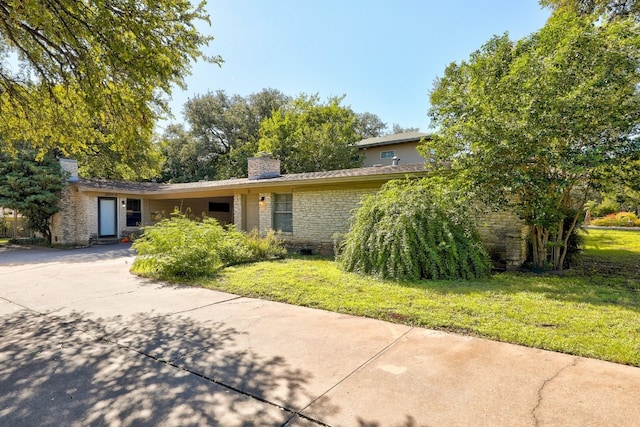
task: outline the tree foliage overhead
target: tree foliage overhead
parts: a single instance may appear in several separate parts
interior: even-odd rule
[[[562,10],[584,15],[593,15],[602,16],[609,20],[620,18],[634,17],[637,20],[640,16],[640,1],[636,0],[540,0],[541,5],[552,8],[555,10]]]
[[[468,218],[468,204],[459,194],[449,191],[442,181],[424,179],[420,180],[390,181],[376,194],[364,198],[353,219],[350,231],[346,235],[340,260],[342,266],[345,270],[400,280],[441,279],[469,279],[487,276],[491,269],[490,259]]]
[[[0,133],[5,137],[4,141],[26,141],[43,153],[55,146],[68,154],[83,152],[88,144],[103,139],[122,152],[127,148],[116,144],[136,144],[140,138],[149,138],[156,119],[167,107],[160,95],[170,94],[173,85],[184,87],[183,77],[190,71],[190,61],[204,57],[200,50],[212,39],[200,34],[195,27],[195,21],[209,19],[202,2],[194,7],[188,0],[126,0],[88,1],[66,0],[2,0],[0,4],[0,112]],[[221,58],[209,58],[220,64]]]
[[[46,155],[40,160],[35,160],[36,154],[35,150],[22,149],[17,157],[0,152],[0,206],[17,210],[27,219],[27,223],[30,228],[41,233],[51,244],[50,218],[59,210],[59,201],[64,179],[58,160],[50,153]]]
[[[260,151],[272,153],[276,158],[281,160],[283,173],[295,173],[321,171],[359,167],[362,160],[354,143],[361,139],[357,131],[358,117],[350,108],[339,105],[344,97],[333,97],[328,99],[326,103],[321,102],[319,96],[302,94],[281,109],[270,118],[261,123],[259,147]]]
[[[601,26],[593,16],[577,16],[571,13],[559,11],[552,16],[543,29],[515,43],[506,36],[494,37],[466,61],[449,65],[432,90],[430,115],[440,134],[423,149],[434,149],[439,159],[449,161],[456,176],[483,199],[513,209],[530,227],[535,263],[540,266],[552,265],[554,269],[562,269],[568,242],[594,181],[603,169],[631,161],[640,151],[636,137],[640,120],[640,99],[637,88],[640,81],[640,31],[634,21],[620,19]],[[571,217],[567,227],[564,219]]]

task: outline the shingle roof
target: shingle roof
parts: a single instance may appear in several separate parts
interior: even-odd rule
[[[96,179],[80,178],[76,185],[81,189],[99,191],[99,190],[138,194],[142,193],[153,194],[163,194],[178,193],[188,191],[227,190],[256,187],[263,187],[299,184],[316,184],[346,182],[351,183],[401,178],[407,175],[424,175],[427,170],[426,164],[409,164],[405,165],[370,167],[283,175],[275,178],[261,179],[251,179],[245,178],[214,181],[203,181],[187,183],[167,184],[159,183],[116,181]]]
[[[405,142],[410,142],[419,141],[423,138],[429,138],[430,134],[419,132],[406,132],[408,133],[403,133],[388,135],[381,137],[371,138],[365,139],[356,143],[359,148],[364,148],[368,147],[390,145],[397,144]]]

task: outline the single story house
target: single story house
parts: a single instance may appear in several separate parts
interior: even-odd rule
[[[426,133],[416,132],[408,132],[365,139],[356,143],[360,152],[364,155],[363,166],[367,167],[392,165],[395,159],[403,164],[411,164],[426,163],[427,159],[421,155],[417,150],[418,146],[423,139],[429,140],[430,135]]]
[[[238,229],[247,231],[256,230],[262,234],[273,229],[292,248],[327,253],[333,250],[335,234],[348,232],[353,209],[358,208],[362,195],[375,193],[388,180],[425,176],[428,168],[424,162],[404,165],[378,166],[320,172],[280,175],[280,161],[267,155],[249,159],[248,178],[175,184],[123,182],[78,177],[76,160],[61,159],[62,168],[71,174],[61,199],[61,211],[52,218],[52,243],[57,244],[90,244],[105,240],[125,237],[170,215],[176,208],[195,217],[204,215],[218,219],[223,224],[235,224]],[[496,261],[509,268],[518,268],[526,257],[526,231],[513,215],[501,211],[484,219],[480,231]]]

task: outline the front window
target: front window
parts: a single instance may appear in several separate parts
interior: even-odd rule
[[[382,151],[380,155],[380,158],[383,159],[393,158],[395,156],[395,152],[394,150],[390,150],[388,151]]]
[[[293,232],[292,211],[293,210],[292,197],[292,193],[287,193],[285,194],[274,194],[273,215],[273,228],[278,231],[287,232]]]
[[[141,199],[126,199],[126,223],[127,227],[133,227],[140,226],[142,217],[141,212]]]

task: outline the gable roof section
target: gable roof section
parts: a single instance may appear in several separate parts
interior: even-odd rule
[[[80,178],[75,184],[81,191],[105,191],[129,194],[179,194],[185,192],[195,192],[211,190],[238,190],[250,188],[265,188],[286,185],[315,185],[349,183],[363,183],[373,181],[382,181],[402,178],[406,176],[425,176],[428,167],[424,164],[409,164],[403,165],[359,168],[283,175],[278,177],[265,179],[251,179],[245,178],[214,181],[204,181],[174,184],[146,183]]]
[[[365,148],[369,147],[391,145],[408,142],[419,142],[423,138],[430,138],[430,134],[419,132],[408,132],[406,133],[394,134],[385,136],[365,139],[356,143],[359,148]]]

